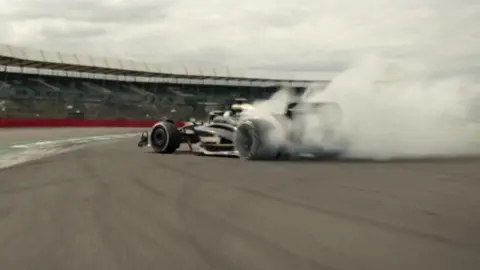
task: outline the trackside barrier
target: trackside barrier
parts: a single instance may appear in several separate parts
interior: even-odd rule
[[[117,127],[146,128],[150,127],[155,124],[156,121],[144,120],[110,120],[76,119],[61,119],[39,118],[0,118],[0,128],[30,128],[34,127],[45,128],[76,127]],[[175,124],[179,127],[184,125],[184,122],[178,122]]]

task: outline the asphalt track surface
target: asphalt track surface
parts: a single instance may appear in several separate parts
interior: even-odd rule
[[[98,270],[117,269],[134,270],[149,269],[217,269],[276,270],[291,269],[405,270],[480,269],[480,161],[473,159],[456,160],[378,163],[368,162],[245,162],[232,158],[196,157],[181,152],[173,155],[151,154],[148,149],[136,149],[136,141],[129,139],[121,142],[87,147],[80,150],[34,161],[0,171],[0,269]]]

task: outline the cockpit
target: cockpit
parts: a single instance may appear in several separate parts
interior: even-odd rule
[[[224,116],[227,117],[239,117],[241,113],[247,110],[250,110],[252,105],[243,103],[241,104],[234,104],[232,105],[230,110],[225,111]]]
[[[209,113],[208,120],[211,121],[215,118],[219,116],[223,116],[224,115],[224,111],[212,111],[210,112]]]
[[[209,121],[211,121],[216,118],[220,116],[224,118],[233,119],[240,117],[241,113],[252,108],[250,104],[233,104],[229,110],[223,111],[213,111],[209,113]]]

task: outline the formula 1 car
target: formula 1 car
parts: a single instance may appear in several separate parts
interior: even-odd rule
[[[171,120],[158,121],[152,128],[150,132],[143,132],[138,145],[140,147],[150,145],[155,152],[166,154],[175,152],[180,146],[183,143],[187,144],[191,152],[206,155],[238,156],[233,143],[233,135],[236,129],[237,122],[240,118],[240,114],[244,111],[252,108],[250,104],[241,102],[232,105],[230,110],[222,111],[210,111],[207,122],[195,121],[191,121],[181,124],[176,123]]]
[[[253,107],[249,104],[235,104],[221,115],[212,116],[207,122],[203,123],[190,122],[178,128],[172,120],[158,121],[152,128],[150,132],[143,133],[138,144],[139,148],[149,144],[156,153],[174,153],[183,142],[188,145],[191,152],[206,155],[234,156],[247,160],[274,160],[284,158],[290,158],[298,156],[307,157],[328,157],[340,155],[346,146],[346,140],[339,135],[336,128],[341,120],[341,111],[338,104],[329,102],[313,103],[294,101],[287,104],[283,114],[256,114]],[[315,137],[309,142],[306,138],[307,133]],[[317,119],[320,124],[314,125]],[[327,117],[329,121],[322,121]]]

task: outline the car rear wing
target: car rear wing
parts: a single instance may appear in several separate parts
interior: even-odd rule
[[[342,112],[341,108],[339,104],[334,102],[301,102],[303,103],[296,102],[292,102],[288,104],[284,115],[290,119],[294,119],[298,116],[305,115],[309,115],[317,117],[323,121],[333,124],[338,123],[342,121]]]

